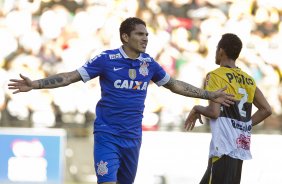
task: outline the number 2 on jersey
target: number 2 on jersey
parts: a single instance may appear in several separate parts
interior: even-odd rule
[[[243,96],[240,101],[238,105],[239,112],[241,116],[246,117],[246,112],[247,111],[243,110],[243,105],[247,102],[248,98],[248,95],[245,89],[243,88],[239,88],[238,90],[239,94],[242,94]]]

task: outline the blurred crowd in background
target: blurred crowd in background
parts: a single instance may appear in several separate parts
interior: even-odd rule
[[[104,50],[117,48],[121,46],[119,35],[119,28],[121,21],[128,17],[136,16],[146,21],[149,34],[149,43],[146,51],[159,62],[173,78],[184,80],[198,87],[203,87],[203,82],[208,71],[215,69],[215,52],[217,44],[222,34],[229,32],[237,34],[243,40],[243,48],[240,57],[237,61],[237,65],[254,77],[258,85],[273,108],[273,115],[260,125],[261,129],[266,129],[282,131],[282,65],[281,57],[282,49],[282,1],[272,0],[110,0],[0,0],[0,84],[2,88],[0,92],[0,126],[41,127],[63,127],[68,125],[85,127],[92,126],[92,122],[95,117],[95,106],[100,97],[99,80],[95,79],[87,83],[79,82],[66,87],[49,90],[34,90],[28,93],[13,94],[8,89],[7,84],[10,78],[18,78],[20,73],[34,80],[61,72],[72,71],[83,65],[87,60]],[[206,100],[187,98],[172,93],[164,88],[160,88],[152,83],[148,90],[148,94],[144,116],[144,128],[152,127],[156,129],[162,127],[166,130],[182,130],[183,122],[191,108],[196,104],[207,104]]]

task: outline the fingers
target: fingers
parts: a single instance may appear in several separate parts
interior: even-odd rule
[[[10,82],[19,82],[21,80],[15,79],[10,79]]]
[[[9,83],[8,85],[8,89],[17,89],[18,84],[16,83]]]
[[[225,91],[227,88],[227,84],[223,89],[222,87],[222,91]]]
[[[225,96],[228,97],[224,99],[224,104],[222,104],[229,107],[231,105],[235,104],[235,99],[232,97],[235,95],[229,95]]]
[[[231,107],[230,106],[228,103],[223,102],[222,104],[227,107]]]
[[[20,89],[17,85],[11,84],[10,83],[8,89],[12,90],[16,90],[11,94],[16,94],[20,92]]]
[[[236,102],[226,99],[225,102],[226,103],[229,105],[232,105]]]
[[[24,76],[25,75],[20,74],[20,78],[22,79],[10,79],[10,83],[8,83],[8,89],[13,90],[14,90],[13,93],[14,94],[22,92],[27,92],[31,90],[32,88],[30,83],[31,83],[30,79],[29,78]]]
[[[193,129],[195,125],[195,122],[193,121],[187,120],[185,124],[185,130],[188,131]]]
[[[184,128],[186,131],[190,130],[190,127],[192,122],[190,118],[191,115],[189,114],[185,122]]]
[[[226,86],[222,88],[216,91],[220,92],[224,92],[227,88],[227,86]]]
[[[186,131],[193,130],[195,126],[197,118],[192,119],[186,120],[185,127],[185,129]],[[202,123],[201,119],[200,122]]]
[[[8,89],[13,89],[11,90],[18,89],[18,87],[13,86],[9,86],[11,87],[8,87]]]
[[[18,87],[19,88],[21,86],[25,86],[26,84],[26,79],[28,78],[20,74],[20,77],[23,79],[12,79],[8,80],[11,82],[7,85],[10,87]],[[15,89],[13,88],[8,88],[11,89]]]
[[[227,88],[227,84],[226,86],[220,89],[221,92],[222,90],[222,92],[226,90]]]
[[[193,130],[193,129],[195,126],[196,120],[192,122],[189,130]]]
[[[185,127],[184,127],[186,131],[193,130],[194,126],[195,128],[196,121],[199,117],[197,116],[200,114],[194,113],[192,112],[194,111],[191,111],[187,118],[185,122]]]
[[[20,90],[17,90],[12,93],[15,94],[16,94],[20,92]]]
[[[9,85],[7,86],[12,87],[18,86],[18,83],[14,83],[16,82],[12,83],[7,84]]]
[[[8,89],[12,90],[16,90],[12,92],[14,93],[12,94],[15,94],[20,93],[22,88],[25,87],[25,82],[22,80],[14,79],[9,80],[12,82],[8,84]]]
[[[24,81],[23,80],[15,79],[10,79],[10,82],[13,82],[7,85],[18,83],[23,83]]]
[[[21,86],[25,86],[25,84],[21,82],[16,82],[12,83],[9,83],[8,85],[9,89],[11,89],[20,88]]]
[[[27,85],[25,84],[27,83],[23,80],[14,79],[10,79],[11,84],[10,82],[8,85],[8,87],[15,87],[19,88],[19,87]]]
[[[20,92],[20,88],[16,86],[12,85],[9,85],[8,89],[13,90],[17,90],[12,93],[14,94],[19,93]]]
[[[234,101],[236,100],[234,99],[235,100],[231,99],[233,100],[225,99],[222,104],[225,106],[230,107],[230,105],[234,105],[236,103]]]
[[[184,129],[187,131],[188,130],[189,122],[188,118],[187,118],[184,125]]]
[[[10,79],[10,82],[17,83],[25,83],[26,80],[28,80],[28,77],[26,77],[21,74],[20,73],[20,77],[23,79]],[[9,85],[12,83],[8,84]]]
[[[28,77],[25,76],[21,74],[20,73],[20,77],[25,80],[29,79],[28,78]]]
[[[233,94],[229,94],[222,92],[224,93],[223,96],[217,98],[219,99],[216,100],[220,100],[216,102],[219,103],[220,103],[225,106],[230,107],[230,105],[231,105],[235,104],[235,100],[236,101]]]
[[[202,119],[200,114],[199,117],[200,118],[198,118],[201,124],[204,124]]]
[[[232,98],[236,96],[233,94],[226,93],[226,94],[228,97],[234,99]]]

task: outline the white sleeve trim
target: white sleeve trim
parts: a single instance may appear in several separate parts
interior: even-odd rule
[[[81,76],[82,79],[84,83],[85,83],[90,80],[90,77],[84,67],[81,67],[77,69],[77,70]]]
[[[166,84],[170,79],[170,75],[166,73],[165,77],[159,81],[155,83],[159,86],[162,86]]]

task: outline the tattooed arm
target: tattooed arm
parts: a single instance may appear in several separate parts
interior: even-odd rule
[[[170,90],[174,93],[189,97],[205,99],[209,100],[228,106],[234,104],[234,100],[233,95],[225,93],[224,91],[225,91],[227,87],[221,89],[215,92],[212,92],[201,89],[194,86],[190,84],[186,83],[182,81],[176,80],[172,78],[170,78],[170,80],[163,86],[166,88]]]
[[[12,93],[15,94],[21,92],[27,92],[33,89],[40,89],[55,88],[69,85],[70,84],[78,81],[81,80],[81,77],[77,70],[74,71],[65,73],[61,73],[42,79],[32,81],[27,77],[20,74],[21,79],[11,79],[9,85],[8,83],[9,89],[16,90]]]

